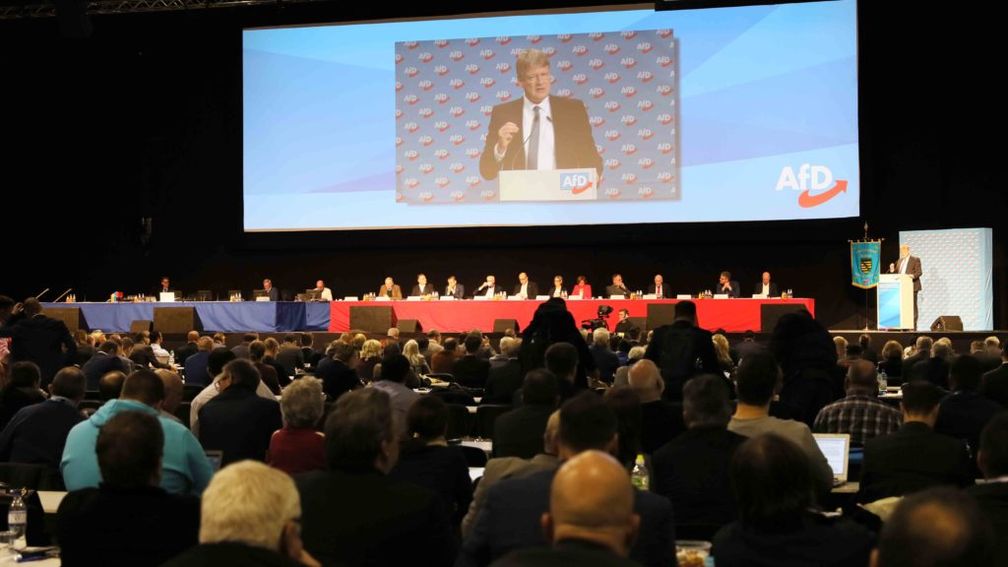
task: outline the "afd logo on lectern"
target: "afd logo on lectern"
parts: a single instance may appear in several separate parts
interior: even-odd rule
[[[798,196],[798,205],[803,208],[812,208],[823,204],[831,200],[847,190],[847,180],[834,180],[831,170],[827,166],[804,163],[800,165],[796,170],[790,166],[783,166],[774,190],[778,191],[789,189],[800,192]]]
[[[588,190],[593,185],[588,176],[580,174],[567,174],[562,177],[561,186],[561,190],[568,191],[573,195],[578,195]]]

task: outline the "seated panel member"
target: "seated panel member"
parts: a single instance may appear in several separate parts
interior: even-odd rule
[[[270,301],[280,301],[280,293],[279,289],[275,288],[272,283],[271,279],[267,278],[263,280],[263,289],[268,296]]]
[[[612,284],[606,287],[606,297],[617,295],[629,296],[630,292],[623,282],[622,275],[618,273],[612,275]]]
[[[331,289],[325,286],[325,282],[321,279],[316,282],[315,286],[315,290],[319,292],[320,295],[319,298],[322,301],[333,301],[333,298]]]
[[[447,277],[447,285],[445,289],[444,296],[451,296],[457,299],[464,299],[465,290],[464,285],[457,282],[457,277],[453,274]]]
[[[518,283],[514,286],[512,295],[516,295],[524,299],[534,299],[538,294],[538,287],[536,283],[530,280],[525,272],[521,272],[518,276]]]
[[[435,291],[433,284],[428,283],[426,275],[420,272],[417,277],[417,284],[413,286],[410,295],[413,296],[427,296],[432,295]]]
[[[403,298],[401,289],[399,285],[394,283],[393,277],[389,276],[385,278],[384,283],[380,288],[378,294],[379,297],[387,297],[391,299],[401,299]]]
[[[654,293],[657,299],[662,299],[671,297],[671,288],[663,282],[663,277],[660,273],[654,276],[654,284],[646,293]]]
[[[761,281],[756,284],[753,293],[756,294],[761,294],[770,297],[776,297],[781,296],[776,282],[771,281],[771,274],[765,270],[762,274]]]
[[[579,275],[576,279],[576,283],[570,292],[569,297],[579,297],[583,299],[590,299],[592,296],[592,287],[588,284],[584,275]]]
[[[568,296],[563,286],[563,277],[560,275],[556,275],[553,279],[553,285],[547,294],[553,297],[559,297],[563,298]]]
[[[488,275],[482,285],[478,287],[473,296],[481,296],[492,297],[498,293],[505,291],[500,286],[496,286],[494,275]]]
[[[738,298],[740,295],[739,290],[740,290],[738,282],[731,279],[731,274],[727,271],[722,271],[720,274],[718,284],[713,292],[716,294],[726,294],[731,298]]]

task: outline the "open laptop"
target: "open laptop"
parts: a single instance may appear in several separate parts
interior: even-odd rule
[[[813,435],[820,450],[826,458],[829,465],[833,472],[833,482],[834,486],[839,486],[846,483],[848,478],[850,439],[850,434],[829,434],[815,433]]]

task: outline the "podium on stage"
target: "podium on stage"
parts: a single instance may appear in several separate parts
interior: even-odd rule
[[[914,304],[913,283],[912,276],[905,274],[880,274],[877,289],[877,313],[878,329],[914,329]]]
[[[599,195],[596,170],[592,168],[578,169],[534,170],[504,170],[499,173],[499,201],[507,202],[546,201],[550,202],[569,201],[596,201]]]

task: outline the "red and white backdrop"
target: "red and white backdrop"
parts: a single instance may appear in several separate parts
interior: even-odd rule
[[[498,201],[497,180],[487,181],[480,176],[478,166],[493,106],[524,96],[515,76],[515,56],[524,49],[537,48],[550,55],[554,96],[574,97],[585,103],[596,143],[605,164],[600,200],[680,199],[679,94],[678,41],[670,29],[655,30],[401,42],[396,44],[396,201],[408,204],[482,203]]]

